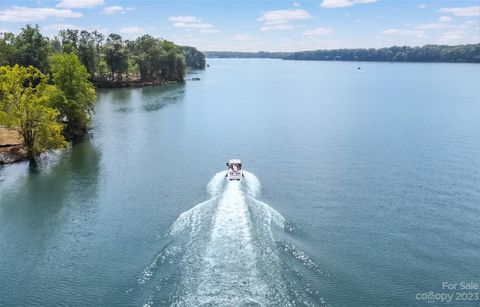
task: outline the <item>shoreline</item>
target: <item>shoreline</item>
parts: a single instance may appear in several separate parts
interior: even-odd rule
[[[122,88],[133,88],[151,86],[162,86],[181,83],[186,81],[185,80],[177,81],[142,81],[138,79],[134,80],[117,81],[105,80],[93,80],[92,82],[97,89],[102,89],[107,88],[105,89]]]
[[[28,160],[26,151],[22,143],[21,136],[14,130],[3,127],[0,126],[0,166],[3,165],[11,164]],[[187,80],[175,81],[142,81],[138,80],[122,81],[114,82],[109,80],[95,81],[92,82],[97,89],[134,88],[153,86],[164,86],[183,83]],[[88,134],[88,131],[82,135],[72,138],[65,139],[70,142],[73,142],[84,137]]]

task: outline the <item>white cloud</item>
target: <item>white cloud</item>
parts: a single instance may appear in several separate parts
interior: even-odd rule
[[[276,25],[267,25],[260,28],[261,31],[265,31],[280,30],[286,30],[293,29],[294,27],[293,25],[289,24],[278,24]]]
[[[5,22],[20,22],[42,20],[52,17],[57,18],[77,18],[82,16],[82,13],[74,12],[69,9],[43,8],[32,8],[17,6],[13,6],[9,8],[4,10],[0,10],[0,21]]]
[[[330,35],[334,33],[334,29],[332,28],[324,28],[320,27],[318,28],[312,29],[304,31],[303,34],[305,36],[321,36]]]
[[[448,13],[452,14],[456,16],[480,16],[480,6],[471,6],[469,7],[463,7],[445,8],[441,8],[438,12],[444,13]]]
[[[300,9],[290,9],[286,10],[275,10],[264,12],[261,17],[256,20],[262,21],[263,25],[261,28],[262,31],[281,30],[293,29],[294,27],[290,22],[294,21],[303,20],[309,20],[312,16],[306,10]]]
[[[446,23],[451,21],[453,19],[450,17],[446,16],[442,16],[437,20],[440,22]]]
[[[421,9],[424,9],[428,6],[424,3],[422,3],[416,6]]]
[[[113,6],[104,7],[101,13],[102,14],[108,15],[117,14],[124,14],[128,11],[134,10],[131,8],[127,8],[115,5]]]
[[[415,27],[418,29],[424,30],[433,29],[439,29],[446,28],[450,27],[450,26],[444,23],[428,23],[426,24],[422,24]]]
[[[442,33],[439,40],[439,43],[444,44],[458,44],[464,42],[465,38],[465,32],[461,30],[457,31],[451,31]]]
[[[247,33],[240,33],[242,34],[238,34],[232,37],[233,40],[240,41],[251,41],[258,40],[258,37],[252,35]]]
[[[291,4],[295,7],[299,7],[302,5],[298,2],[294,2]]]
[[[202,29],[198,31],[201,33],[205,33],[210,34],[218,33],[221,31],[217,29]]]
[[[192,16],[173,16],[169,18],[169,21],[173,22],[188,23],[197,23],[202,21],[202,20],[196,17]]]
[[[423,31],[409,30],[390,29],[389,29],[386,30],[381,31],[381,33],[385,35],[400,36],[417,36],[419,37],[424,36],[424,32]]]
[[[212,24],[203,22],[203,20],[194,16],[171,16],[169,19],[174,27],[179,28],[183,28],[188,31],[190,31],[193,29],[197,29],[201,33],[218,33],[221,31],[217,29]]]
[[[95,7],[99,5],[103,5],[104,4],[104,0],[62,0],[61,2],[57,4],[57,7],[64,8],[91,8]]]
[[[75,25],[71,24],[52,24],[50,25],[49,25],[42,27],[45,30],[51,30],[58,31],[68,29],[81,29]]]
[[[189,28],[206,29],[215,27],[211,24],[205,23],[189,23],[181,22],[180,22],[173,23],[173,27],[184,28],[191,29]]]
[[[348,7],[357,4],[362,4],[373,3],[377,1],[378,0],[323,0],[321,4],[321,7],[328,8],[333,8]]]
[[[47,32],[46,35],[53,38],[56,34],[57,35],[60,30],[71,29],[80,31],[85,30],[90,32],[97,31],[105,35],[109,33],[109,29],[107,28],[102,27],[98,25],[94,25],[87,27],[83,27],[71,24],[49,24],[51,25],[43,26],[41,30],[45,30]]]
[[[131,26],[133,27],[129,27],[121,28],[119,31],[120,33],[125,34],[141,34],[146,33],[146,30],[144,28],[135,26]]]
[[[286,23],[290,21],[299,20],[306,20],[311,18],[311,15],[306,11],[302,9],[290,9],[286,10],[275,10],[266,12],[259,18],[256,20],[262,21],[266,24],[275,24]]]

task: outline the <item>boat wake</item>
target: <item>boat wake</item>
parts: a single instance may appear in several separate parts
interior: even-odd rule
[[[151,290],[143,302],[144,306],[157,305],[186,306],[312,306],[319,305],[309,298],[308,286],[298,278],[292,278],[291,274],[303,274],[297,269],[284,269],[283,253],[288,253],[304,267],[313,263],[305,254],[295,249],[292,245],[276,239],[276,231],[285,231],[286,225],[285,219],[275,210],[266,204],[256,199],[261,190],[260,181],[251,173],[244,171],[244,181],[229,181],[225,179],[226,172],[218,172],[206,186],[211,198],[182,213],[170,228],[170,243],[142,273],[138,279],[138,285],[147,285],[155,279],[155,287],[143,287]],[[304,284],[303,290],[299,290],[299,285]],[[158,271],[159,277],[154,278]]]

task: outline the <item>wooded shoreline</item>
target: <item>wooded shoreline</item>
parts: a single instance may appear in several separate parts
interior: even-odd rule
[[[348,61],[371,62],[407,62],[430,63],[480,63],[480,43],[478,44],[456,45],[455,46],[443,45],[426,45],[419,47],[399,46],[395,46],[376,49],[372,48],[340,49],[300,51],[296,52],[266,52],[262,51],[256,52],[209,51],[203,52],[207,58],[264,58],[290,60],[313,61]]]
[[[177,45],[170,41],[148,35],[144,35],[133,40],[124,40],[120,35],[112,33],[106,36],[96,31],[69,29],[62,30],[52,39],[41,34],[39,25],[32,26],[27,24],[18,35],[7,32],[0,32],[0,165],[28,159],[35,160],[36,156],[49,150],[66,147],[70,143],[82,138],[88,131],[98,88],[118,88],[154,86],[160,86],[184,82],[186,72],[190,69],[204,69],[206,65],[204,55],[194,47]]]

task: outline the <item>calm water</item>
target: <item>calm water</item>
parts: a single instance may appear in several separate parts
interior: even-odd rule
[[[180,306],[219,305],[280,306],[285,305],[340,306],[421,306],[429,303],[416,299],[417,293],[442,292],[442,282],[480,282],[480,66],[457,64],[421,64],[294,62],[275,60],[225,60],[210,60],[211,68],[196,74],[201,80],[173,86],[99,91],[91,138],[67,151],[44,156],[39,170],[29,169],[25,163],[0,168],[0,305],[169,305]],[[225,183],[221,172],[228,158],[241,158],[248,173],[241,183]],[[479,304],[457,300],[458,306]]]

